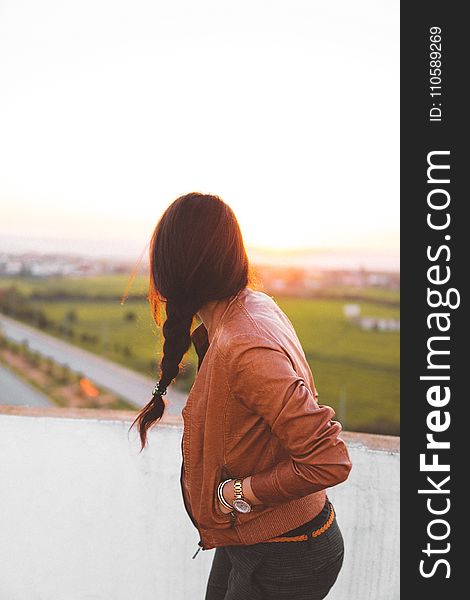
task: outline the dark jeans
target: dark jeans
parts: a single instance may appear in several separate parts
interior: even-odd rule
[[[309,541],[285,542],[265,542],[249,545],[233,545],[216,548],[206,590],[205,600],[320,600],[325,598],[337,578],[343,564],[344,548],[342,535],[335,517],[331,526],[322,534],[316,538],[309,537]]]

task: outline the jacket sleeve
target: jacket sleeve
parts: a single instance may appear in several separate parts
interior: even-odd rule
[[[288,355],[279,345],[264,337],[255,338],[250,334],[240,334],[231,339],[225,358],[228,383],[232,397],[263,418],[290,456],[262,472],[252,474],[251,484],[253,492],[261,503],[268,506],[282,503],[339,484],[347,479],[352,466],[345,443],[339,436],[342,426],[331,418],[336,414],[332,408],[317,404],[316,399],[302,377],[298,375]]]

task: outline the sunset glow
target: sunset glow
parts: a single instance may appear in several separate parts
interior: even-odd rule
[[[177,1],[173,2],[88,0],[79,3],[3,1],[0,22],[0,82],[0,188],[2,249],[27,237],[39,248],[52,244],[59,250],[100,248],[135,255],[140,252],[163,209],[177,196],[194,190],[217,194],[230,204],[239,218],[247,245],[281,249],[313,247],[366,247],[398,252],[398,46],[398,9],[395,1],[325,3],[306,1],[279,2],[245,1],[234,3]]]

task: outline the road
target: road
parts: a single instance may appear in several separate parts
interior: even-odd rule
[[[30,348],[62,364],[67,364],[72,370],[81,372],[97,384],[114,392],[138,408],[142,407],[150,400],[155,381],[149,377],[143,375],[116,363],[85,350],[4,315],[0,313],[0,328],[7,337],[21,343],[26,339]],[[166,396],[167,404],[166,412],[170,415],[180,415],[186,400],[186,394],[170,388]]]
[[[21,379],[8,369],[0,364],[0,404],[7,405],[36,406],[34,407],[55,406],[47,397],[32,386]]]

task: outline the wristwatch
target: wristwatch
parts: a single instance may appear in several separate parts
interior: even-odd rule
[[[242,483],[243,480],[240,478],[234,479],[234,496],[233,507],[239,512],[243,513],[247,513],[252,511],[252,507],[250,503],[246,499],[243,494]]]

